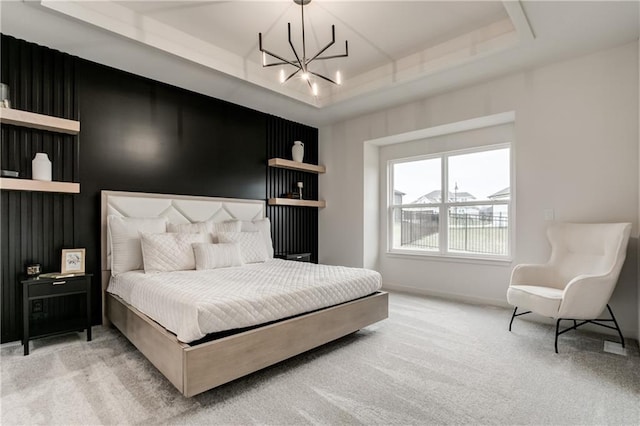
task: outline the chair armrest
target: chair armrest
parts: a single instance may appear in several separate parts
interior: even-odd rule
[[[547,264],[518,264],[513,270],[511,276],[510,285],[541,285],[543,286],[551,283],[553,274],[552,273],[553,269],[551,265]]]
[[[571,280],[565,288],[563,295],[563,299],[559,309],[558,317],[572,319],[596,319],[603,311],[610,298],[618,278],[612,274],[605,275],[580,275]]]

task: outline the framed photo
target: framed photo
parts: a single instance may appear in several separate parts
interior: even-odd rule
[[[62,274],[69,273],[76,273],[81,274],[85,272],[85,248],[80,248],[76,249],[62,249],[62,259],[61,272]]]

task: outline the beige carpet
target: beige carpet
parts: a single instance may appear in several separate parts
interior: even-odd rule
[[[23,358],[20,344],[1,346],[1,424],[393,424],[640,424],[640,358],[635,340],[628,343],[627,357],[602,352],[604,335],[571,332],[561,336],[558,356],[553,351],[553,327],[516,318],[513,334],[508,332],[509,310],[392,293],[389,319],[338,341],[242,379],[189,399],[182,397],[146,359],[116,331],[94,327],[94,342],[85,342],[83,333],[33,341],[31,355]]]

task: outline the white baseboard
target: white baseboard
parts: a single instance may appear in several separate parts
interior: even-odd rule
[[[383,290],[387,290],[426,296],[458,301],[470,304],[496,306],[506,308],[513,308],[504,300],[500,300],[496,299],[450,293],[442,292],[429,289],[420,288],[387,283],[383,283]]]
[[[469,304],[480,305],[485,305],[513,309],[512,305],[508,304],[506,300],[488,298],[450,293],[421,288],[388,283],[383,283],[383,290],[388,290],[392,292],[399,292],[424,296],[433,297],[441,299],[456,301]],[[604,334],[617,336],[617,331],[589,324],[587,324],[579,329],[582,329]],[[525,317],[520,317],[519,319],[548,324],[555,325],[555,320],[551,318],[543,317],[536,314],[532,314]],[[640,341],[631,330],[621,327],[622,335],[627,339],[636,339]]]

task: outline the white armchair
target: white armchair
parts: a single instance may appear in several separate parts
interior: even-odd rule
[[[509,326],[510,332],[515,317],[533,312],[538,314],[556,319],[555,350],[557,354],[558,336],[585,324],[590,323],[617,330],[624,348],[624,339],[608,302],[615,287],[626,256],[626,250],[631,228],[631,223],[590,224],[556,223],[548,228],[547,235],[552,248],[550,260],[544,265],[521,264],[516,266],[512,272],[511,280],[507,293],[507,301],[515,307]],[[573,320],[573,326],[560,331],[561,320]],[[597,319],[606,308],[612,319]],[[526,311],[518,314],[518,308]],[[606,323],[614,322],[615,327]]]

